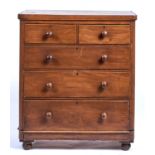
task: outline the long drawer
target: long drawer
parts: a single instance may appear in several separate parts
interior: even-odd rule
[[[62,71],[56,70],[51,70],[51,71],[25,72],[24,75],[24,97],[125,97],[129,96],[130,84],[130,76],[129,72],[111,71],[88,70],[60,70]]]
[[[119,131],[128,130],[129,124],[129,102],[127,101],[116,101],[94,100],[27,100],[25,101],[24,102],[24,130],[27,131],[56,131],[54,132],[65,131],[73,132],[78,131],[76,132],[85,131],[99,131]]]
[[[78,46],[80,47],[71,46],[65,47],[67,46],[27,46],[25,47],[24,68],[27,69],[39,69],[37,68],[44,69],[71,69],[69,68],[78,69],[129,69],[130,65],[130,46],[119,45],[115,46],[108,45],[106,46]]]

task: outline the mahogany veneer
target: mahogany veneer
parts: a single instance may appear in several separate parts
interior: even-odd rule
[[[123,150],[129,150],[130,144],[134,139],[134,109],[135,49],[135,25],[136,15],[132,12],[77,11],[23,11],[18,15],[20,22],[20,112],[19,137],[23,144],[24,149],[31,149],[33,141],[38,140],[100,140],[105,141],[120,142]]]

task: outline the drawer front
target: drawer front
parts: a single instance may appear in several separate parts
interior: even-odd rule
[[[82,44],[129,44],[130,42],[130,26],[128,25],[83,25],[79,26],[79,43]]]
[[[79,131],[119,131],[128,130],[129,124],[129,103],[126,101],[115,101],[93,100],[81,100],[77,101],[71,100],[41,100],[43,101],[35,100],[29,100],[24,102],[24,130],[37,131],[72,131],[70,132]]]
[[[93,46],[89,47],[78,47],[70,46],[70,47],[42,46],[36,47],[38,46],[26,46],[25,49],[24,68],[29,69],[34,68],[32,69],[38,68],[45,69],[43,68],[48,68],[57,69],[62,68],[66,69],[71,68],[76,69],[80,68],[84,69],[127,69],[129,68],[130,58],[130,48],[131,47],[122,45],[123,46],[110,46],[108,45],[104,47]]]
[[[62,25],[44,24],[26,24],[25,27],[25,43],[45,43],[62,44],[75,44],[76,42],[76,26],[74,25]]]
[[[81,70],[60,71],[56,70],[58,71],[43,72],[45,71],[35,72],[25,72],[24,79],[24,96],[27,97],[121,97],[127,97],[129,94],[129,90],[130,90],[129,86],[130,80],[129,73],[127,72],[119,72],[97,71],[91,71]]]

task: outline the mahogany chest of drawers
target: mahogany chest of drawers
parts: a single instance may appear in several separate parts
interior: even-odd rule
[[[33,141],[38,140],[95,140],[120,142],[123,150],[129,150],[130,144],[134,139],[134,96],[135,40],[135,25],[136,15],[132,12],[114,12],[92,11],[24,11],[18,15],[20,22],[20,101],[19,105],[20,109],[19,137],[23,144],[24,149],[31,149]]]

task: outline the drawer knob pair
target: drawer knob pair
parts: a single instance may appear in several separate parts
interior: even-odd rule
[[[100,90],[104,91],[107,86],[107,82],[106,81],[102,81],[100,85]],[[48,90],[52,88],[53,87],[53,83],[51,82],[47,83],[45,85],[46,90]]]
[[[100,121],[102,122],[107,119],[107,113],[103,112],[100,114]],[[51,120],[53,117],[53,116],[52,112],[46,112],[46,118],[47,120]]]

